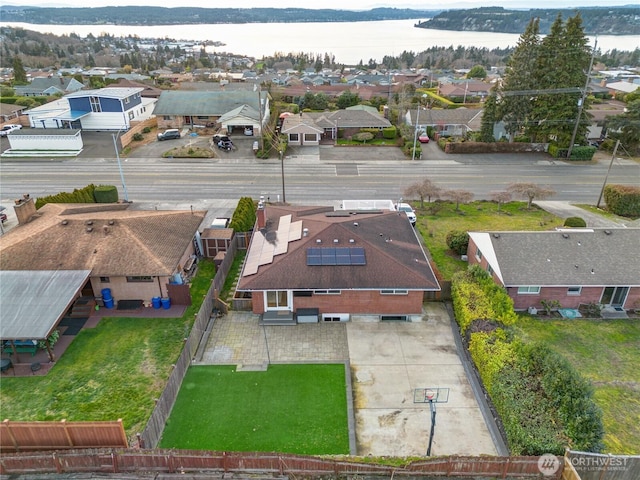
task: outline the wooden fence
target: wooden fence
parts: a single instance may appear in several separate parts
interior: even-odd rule
[[[65,449],[119,447],[128,447],[127,437],[121,420],[115,421],[90,422],[44,421],[26,422],[4,420],[0,425],[0,452],[11,451]]]
[[[244,474],[299,475],[314,477],[357,475],[374,475],[414,477],[421,475],[456,477],[525,478],[540,478],[541,474],[538,468],[538,457],[472,457],[458,456],[440,457],[411,463],[401,467],[298,455],[283,455],[268,453],[242,453],[177,450],[106,450],[47,452],[25,452],[0,456],[0,474],[5,475],[27,473],[31,474],[91,472],[96,473],[167,473],[218,472]],[[560,480],[561,468],[556,475],[544,477],[551,480]]]
[[[237,251],[237,241],[232,241],[223,261],[218,268],[210,287],[195,318],[190,334],[185,340],[185,345],[171,373],[161,397],[156,401],[156,405],[148,422],[142,433],[138,435],[138,443],[140,447],[153,448],[157,446],[166,422],[170,414],[180,389],[182,382],[190,364],[195,355],[203,337],[211,320],[214,308],[220,309],[218,296],[223,287]]]
[[[157,126],[157,117],[153,117],[146,120],[139,122],[134,125],[132,125],[130,129],[124,133],[119,137],[120,150],[128,146],[133,140],[134,135],[137,133],[141,133],[146,127],[153,128]]]
[[[640,455],[618,455],[573,451],[567,451],[564,460],[565,468],[563,474],[563,480],[636,480],[640,478]]]

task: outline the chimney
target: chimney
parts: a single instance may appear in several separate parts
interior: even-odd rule
[[[265,205],[263,196],[261,196],[258,204],[256,216],[257,216],[257,225],[259,230],[265,228],[266,226],[266,222],[267,218]]]
[[[32,217],[36,214],[36,209],[34,199],[30,198],[30,194],[24,194],[23,198],[15,200],[14,210],[19,224],[24,224],[30,221]]]

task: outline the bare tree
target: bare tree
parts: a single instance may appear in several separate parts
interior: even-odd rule
[[[523,183],[513,183],[508,186],[507,190],[508,192],[520,195],[528,199],[527,210],[531,208],[532,203],[534,199],[544,199],[556,193],[553,189],[543,187],[533,183],[521,182]]]
[[[420,205],[422,209],[424,206],[424,199],[427,198],[430,204],[432,198],[439,198],[442,189],[430,180],[425,178],[422,182],[415,183],[407,187],[404,192],[405,197],[412,198],[418,197],[420,200]]]
[[[453,189],[451,190],[447,190],[442,194],[444,197],[456,202],[456,211],[459,211],[459,203],[468,203],[473,199],[474,195],[472,192],[466,190],[460,189]]]
[[[498,212],[500,212],[502,204],[511,201],[512,197],[512,193],[507,191],[492,191],[490,195],[491,200],[498,203]]]

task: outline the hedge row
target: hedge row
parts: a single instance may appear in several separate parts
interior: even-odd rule
[[[516,318],[512,303],[508,308],[508,302],[495,298],[506,294],[501,288],[493,289],[488,284],[493,282],[489,275],[477,266],[473,266],[466,272],[453,276],[452,293],[455,313],[462,332],[469,331],[469,352],[503,425],[509,447],[512,455],[540,455],[546,453],[562,454],[566,446],[578,450],[599,452],[603,447],[602,440],[604,434],[601,411],[593,401],[591,385],[569,363],[566,359],[542,344],[527,344],[516,338],[511,330],[499,327],[497,321],[506,325],[511,325]]]
[[[468,271],[455,274],[452,283],[452,292],[454,312],[463,335],[474,320],[492,320],[506,326],[516,323],[517,317],[513,309],[513,302],[504,289],[496,284],[486,271],[477,265],[470,267]]]
[[[586,146],[577,146],[572,149],[571,154],[570,160],[591,160],[598,149],[596,147]],[[568,148],[563,148],[558,146],[554,144],[550,144],[549,147],[548,152],[552,157],[557,158],[562,158],[566,159],[568,152]]]
[[[239,201],[237,206],[233,214],[229,227],[238,232],[247,232],[253,230],[256,220],[256,205],[251,197],[242,197]]]
[[[640,188],[626,185],[606,185],[604,192],[604,199],[609,211],[617,215],[634,218],[640,217]]]
[[[36,209],[40,208],[48,203],[114,203],[118,201],[118,195],[116,186],[109,186],[105,185],[96,187],[95,185],[91,184],[81,189],[74,189],[72,193],[67,192],[63,192],[53,195],[42,197],[36,199]]]

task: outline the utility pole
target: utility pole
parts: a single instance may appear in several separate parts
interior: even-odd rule
[[[613,162],[615,158],[620,142],[620,140],[618,139],[614,148],[612,156],[602,188],[596,205],[596,209],[600,207],[600,204],[603,194]]]
[[[580,101],[579,100],[578,112],[574,128],[568,150],[567,155],[568,160],[571,156],[574,144],[582,115],[583,110],[585,101],[586,100],[587,92],[589,86],[591,73],[594,61],[595,52],[597,47],[597,36],[595,40],[590,61],[589,69],[588,70],[585,84]]]

